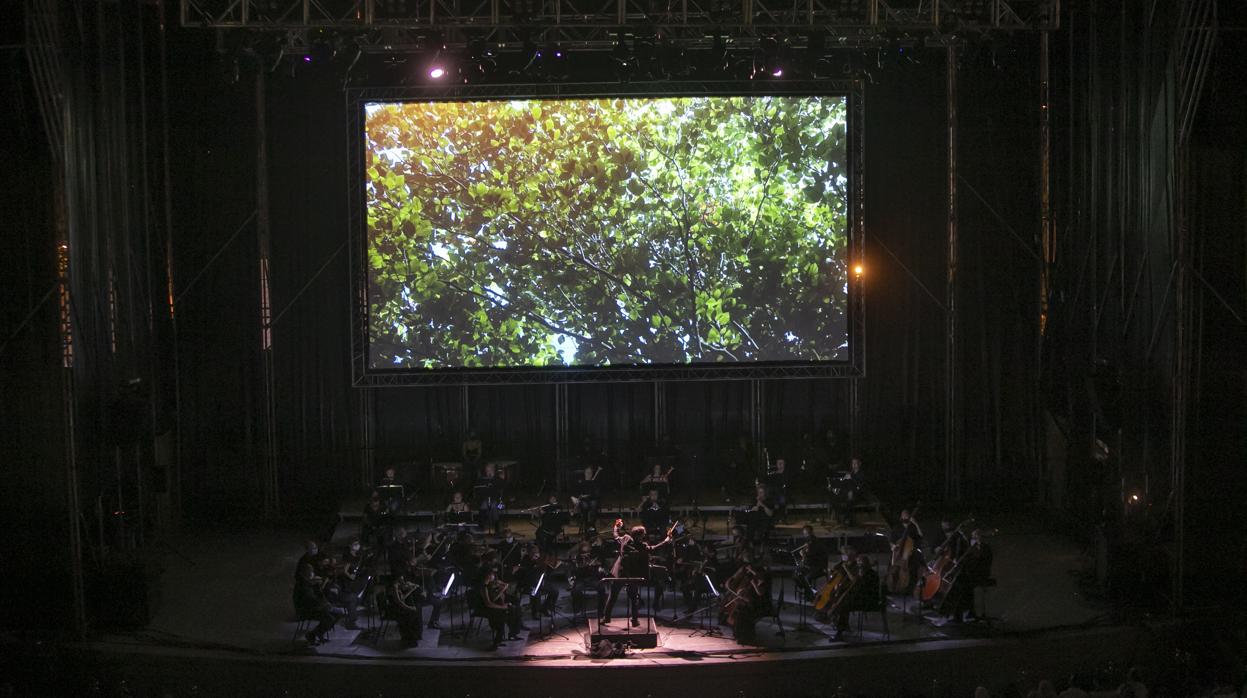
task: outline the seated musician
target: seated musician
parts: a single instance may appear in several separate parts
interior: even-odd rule
[[[855,457],[851,459],[848,477],[852,484],[850,491],[850,498],[859,497],[864,494],[866,487],[865,477],[862,468],[861,458]]]
[[[395,621],[399,628],[401,639],[406,647],[417,646],[422,637],[422,612],[420,607],[423,591],[420,585],[408,580],[405,574],[397,574],[387,588],[386,592],[390,615]]]
[[[671,542],[669,534],[663,541],[651,546],[645,542],[647,533],[644,526],[634,526],[628,533],[623,532],[623,520],[616,520],[613,529],[614,536],[617,543],[619,556],[611,572],[613,577],[648,580],[649,576],[650,556],[652,551]],[[631,625],[635,627],[639,626],[640,582],[632,581],[625,582],[617,581],[611,583],[609,596],[603,608],[601,624],[609,624],[619,592],[623,585],[627,587]]]
[[[655,488],[651,488],[644,499],[640,503],[637,508],[642,525],[649,531],[659,535],[670,524],[670,515],[666,503],[659,498],[659,491]]]
[[[570,513],[563,510],[559,504],[557,494],[551,493],[546,504],[539,507],[540,523],[536,531],[535,536],[538,545],[543,551],[552,549],[555,543],[562,534],[564,525],[570,521]]]
[[[847,486],[845,490],[845,506],[843,507],[842,518],[843,523],[847,525],[852,523],[854,507],[860,502],[867,501],[870,496],[867,489],[865,476],[862,467],[861,458],[855,457],[851,459],[849,471],[847,475]]]
[[[802,535],[794,549],[795,564],[794,577],[800,588],[808,594],[813,593],[813,583],[816,577],[825,569],[827,553],[823,543],[815,534],[813,526],[807,524],[802,527]]]
[[[911,584],[919,578],[926,565],[921,550],[923,539],[923,532],[917,521],[912,518],[909,510],[902,510],[898,524],[893,529],[890,536],[890,544],[894,551],[905,545],[907,540],[912,541],[913,551],[908,560],[908,571]],[[910,590],[906,589],[906,594]]]
[[[486,463],[482,476],[474,486],[475,499],[478,512],[478,523],[488,531],[496,531],[504,508],[502,482],[496,476],[496,466],[492,463]]]
[[[328,633],[345,613],[344,609],[332,605],[324,594],[324,588],[327,580],[317,575],[313,565],[301,561],[297,569],[297,576],[293,591],[293,604],[299,618],[313,620],[317,623],[305,636],[308,645],[313,647],[326,641]]]
[[[946,515],[941,521],[941,532],[942,536],[941,543],[934,549],[932,558],[936,558],[945,555],[955,561],[960,559],[969,546],[969,542],[960,527],[956,527]]]
[[[403,484],[398,480],[395,466],[390,466],[385,469],[375,491],[384,494],[383,501],[387,511],[394,513],[401,509],[403,502],[402,492]]]
[[[583,610],[585,590],[597,587],[598,581],[606,575],[600,555],[596,553],[590,540],[585,539],[580,541],[572,558],[569,583],[571,590],[573,606],[573,612],[578,613]],[[599,607],[604,601],[604,597],[599,595],[598,601]],[[597,614],[601,614],[600,607]]]
[[[706,567],[707,559],[703,553],[703,548],[690,536],[677,541],[673,546],[674,550],[674,561],[672,575],[684,599],[686,612],[691,612],[696,608],[695,604],[697,597],[704,593],[705,581],[701,576]],[[713,547],[710,553],[713,558]]]
[[[828,565],[828,575],[829,581],[838,574],[842,574],[849,586],[845,593],[849,595],[844,597],[836,607],[835,612],[835,634],[831,641],[840,641],[845,630],[849,629],[849,614],[853,610],[852,595],[856,589],[859,579],[857,557],[853,549],[849,546],[843,546],[838,560],[829,560]]]
[[[305,542],[305,552],[298,560],[295,567],[294,580],[296,584],[304,577],[304,567],[309,568],[315,575],[322,567],[326,556],[321,553],[318,543],[312,539]]]
[[[482,457],[483,451],[483,443],[475,431],[470,431],[461,445],[461,454],[464,464],[469,470],[474,472]]]
[[[503,644],[504,630],[509,631],[506,639],[513,641],[521,639],[518,633],[520,627],[519,606],[507,600],[508,585],[497,578],[497,572],[490,568],[485,571],[485,575],[479,591],[482,611],[492,629],[492,643],[491,650],[495,650]]]
[[[369,547],[380,548],[391,533],[387,530],[392,524],[392,516],[381,499],[380,493],[374,490],[365,508],[361,526],[360,537]]]
[[[468,504],[464,501],[463,492],[455,491],[451,496],[451,500],[445,510],[445,518],[448,523],[467,523],[471,521],[471,510]]]
[[[787,510],[787,494],[789,483],[789,474],[786,467],[786,460],[781,457],[775,460],[772,468],[768,471],[766,480],[767,488],[775,504],[777,518],[782,521],[786,518]]]
[[[754,637],[754,625],[757,619],[762,613],[767,594],[764,576],[761,570],[754,565],[752,552],[746,551],[737,570],[724,581],[721,598],[720,620],[733,628],[735,638],[744,645],[752,642]]]
[[[531,597],[530,605],[533,618],[537,619],[542,615],[548,617],[552,616],[556,608],[559,595],[560,582],[564,580],[568,572],[568,568],[554,550],[543,551],[535,547],[537,558],[534,563],[533,576],[529,592]]]
[[[880,610],[882,602],[881,589],[881,579],[873,562],[867,554],[861,552],[856,559],[858,579],[854,589],[853,610],[867,612]]]
[[[724,542],[723,546],[727,551],[728,558],[727,559],[729,572],[734,573],[741,563],[744,558],[745,553],[750,551],[751,546],[744,526],[739,524],[733,526],[730,531],[729,539]]]
[[[974,599],[975,589],[987,585],[991,577],[991,570],[993,559],[993,553],[989,545],[985,542],[981,531],[976,528],[970,535],[969,544],[961,563],[961,570],[948,593],[945,607],[952,623],[961,623],[968,612],[970,621],[976,619],[974,608]]]
[[[471,532],[462,529],[457,535],[454,541],[449,545],[448,558],[449,562],[460,571],[465,581],[472,584],[480,578],[482,571],[482,551],[477,544]]]
[[[510,528],[504,528],[502,532],[502,538],[492,546],[496,552],[495,562],[502,571],[500,575],[504,581],[509,581],[506,577],[505,569],[517,567],[525,554],[522,545],[515,537]]]
[[[745,509],[744,519],[749,538],[755,543],[761,543],[765,541],[772,528],[776,511],[776,506],[767,485],[761,483],[756,486],[754,503]]]
[[[336,575],[333,586],[336,590],[336,599],[330,598],[331,602],[344,608],[346,619],[345,628],[352,630],[358,629],[357,623],[359,603],[366,588],[372,577],[372,572],[368,567],[371,559],[364,551],[360,540],[352,539],[337,566]]]
[[[576,486],[578,495],[573,498],[581,523],[581,531],[587,531],[596,527],[596,520],[599,514],[600,483],[597,478],[603,468],[596,468],[592,465],[586,465]]]
[[[670,490],[670,477],[675,468],[671,468],[663,472],[663,466],[659,463],[655,463],[652,467],[651,471],[640,481],[639,487],[642,492],[646,492],[651,489],[656,489],[665,496],[669,496]]]

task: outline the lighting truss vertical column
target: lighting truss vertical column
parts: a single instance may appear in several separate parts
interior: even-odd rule
[[[1048,494],[1044,485],[1048,479],[1046,446],[1046,423],[1042,400],[1043,346],[1049,309],[1050,273],[1054,262],[1055,238],[1051,200],[1051,111],[1050,74],[1050,33],[1045,31],[1040,34],[1040,106],[1040,214],[1039,247],[1040,248],[1038,310],[1034,354],[1034,377],[1032,403],[1032,426],[1037,483],[1036,494],[1038,502],[1046,501]]]
[[[62,355],[61,382],[64,441],[69,548],[68,552],[71,571],[73,626],[79,640],[86,640],[87,624],[85,606],[81,512],[78,478],[76,445],[76,394],[74,374],[74,336],[70,295],[70,254],[66,235],[62,228],[57,243],[57,257],[59,328]],[[58,201],[64,201],[63,183],[57,182]],[[58,227],[64,227],[64,220],[58,215]]]
[[[956,291],[958,264],[957,156],[957,47],[953,42],[947,46],[946,87],[947,117],[947,238],[946,317],[946,389],[945,420],[945,472],[944,495],[946,500],[957,501],[960,497],[960,474],[958,445],[957,394],[957,295]]]
[[[666,410],[667,382],[665,381],[657,380],[652,382],[653,388],[653,436],[655,443],[659,443],[666,437],[667,427]]]
[[[263,437],[262,462],[260,468],[263,511],[267,517],[276,515],[280,506],[276,460],[275,378],[272,351],[272,309],[270,289],[270,262],[271,244],[266,116],[266,73],[262,66],[257,68],[255,82],[256,138],[257,239],[260,282],[259,304],[260,326],[261,392]]]
[[[765,420],[765,383],[760,379],[750,379],[750,432],[751,439],[758,453],[762,453],[766,445]],[[749,464],[756,469],[759,462]]]
[[[555,429],[555,454],[556,468],[555,479],[561,491],[567,483],[562,482],[565,472],[565,462],[569,455],[569,420],[568,383],[555,383],[554,387]]]
[[[471,423],[470,385],[464,384],[460,386],[459,403],[461,413],[460,417],[464,437],[472,430]]]
[[[359,485],[362,489],[367,489],[376,479],[375,475],[374,410],[373,406],[374,394],[371,389],[358,389],[356,393],[359,401],[360,442]]]

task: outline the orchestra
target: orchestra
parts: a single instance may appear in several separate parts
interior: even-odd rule
[[[773,575],[791,577],[792,602],[808,608],[832,641],[843,641],[853,611],[883,611],[885,594],[896,594],[956,624],[973,619],[975,589],[995,583],[991,578],[992,550],[972,519],[954,526],[952,516],[941,516],[938,544],[927,550],[917,508],[902,510],[873,555],[847,546],[829,555],[829,539],[820,538],[816,521],[803,521],[798,536],[776,528],[787,501],[788,470],[782,457],[755,482],[752,504],[731,509],[727,534],[709,536],[710,526],[702,515],[700,527],[685,528],[665,497],[672,470],[656,463],[641,481],[644,497],[630,511],[636,522],[629,525],[617,518],[609,535],[599,534],[594,525],[602,505],[601,466],[587,466],[567,488],[572,494],[547,492],[544,503],[508,516],[503,505],[502,482],[491,462],[482,466],[470,503],[460,490],[453,492],[431,529],[422,531],[393,499],[400,484],[394,468],[388,468],[368,496],[359,532],[332,555],[320,541],[309,540],[295,564],[292,598],[299,619],[310,624],[303,636],[309,648],[323,644],[336,625],[359,631],[361,614],[381,613],[395,624],[403,647],[417,647],[426,628],[439,629],[444,609],[466,608],[490,625],[492,649],[521,638],[525,603],[532,619],[558,618],[566,589],[571,618],[595,616],[603,627],[611,625],[620,594],[626,592],[629,625],[638,627],[642,610],[657,614],[669,589],[685,614],[671,623],[699,615],[703,627],[715,618],[743,645],[757,641],[756,624],[783,609],[772,588]],[[849,501],[864,492],[860,460],[854,458],[847,472],[827,482],[843,483]],[[580,518],[574,544],[566,543],[574,511]],[[596,596],[596,608],[587,607],[590,593]]]

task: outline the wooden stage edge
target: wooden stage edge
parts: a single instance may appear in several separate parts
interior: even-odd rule
[[[669,695],[691,691],[727,696],[778,695],[827,695],[838,691],[851,695],[967,695],[978,685],[999,686],[1024,676],[1057,678],[1107,665],[1137,662],[1152,635],[1167,633],[1169,629],[1121,625],[1052,630],[992,638],[883,643],[831,649],[764,651],[743,647],[737,652],[711,657],[689,652],[667,657],[662,649],[635,651],[623,659],[594,659],[588,656],[488,658],[453,661],[412,658],[349,658],[291,653],[282,655],[172,647],[129,641],[83,643],[65,648],[92,666],[107,666],[136,686],[162,691],[165,686],[194,684],[202,695],[256,695],[281,693],[308,695],[506,695],[510,698],[559,695],[620,696]]]

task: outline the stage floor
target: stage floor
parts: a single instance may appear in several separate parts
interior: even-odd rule
[[[533,661],[553,666],[596,662],[586,652],[587,623],[570,621],[570,596],[561,589],[554,633],[548,618],[541,629],[525,610],[523,639],[491,652],[488,626],[469,632],[466,614],[454,606],[443,612],[440,632],[430,630],[419,647],[401,648],[393,625],[382,639],[365,631],[335,630],[329,642],[313,649],[296,637],[290,598],[294,565],[302,551],[303,533],[283,530],[240,530],[190,536],[161,555],[163,570],[156,588],[152,620],[147,630],[118,638],[194,648],[225,649],[265,655],[317,655],[325,657],[427,662]],[[985,597],[990,621],[953,625],[906,610],[901,600],[894,597],[886,617],[871,612],[840,642],[831,642],[832,629],[808,616],[800,629],[801,611],[794,601],[791,579],[775,579],[774,591],[786,595],[780,617],[758,621],[756,646],[742,646],[731,639],[731,628],[718,628],[714,612],[706,625],[695,619],[673,625],[671,605],[655,614],[659,635],[659,648],[635,651],[617,662],[724,662],[745,659],[779,659],[801,653],[881,649],[901,643],[943,643],[995,637],[1044,629],[1094,625],[1104,611],[1081,594],[1076,576],[1085,566],[1076,545],[1024,525],[1003,528],[990,539],[995,554],[994,575],[1000,584]],[[353,534],[355,525],[340,525],[334,538],[341,541]],[[885,552],[875,552],[876,562],[884,562]],[[624,600],[620,599],[616,614],[623,614]],[[800,519],[791,523],[798,531]]]

